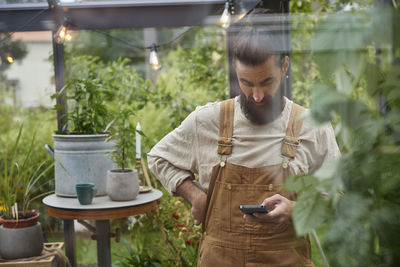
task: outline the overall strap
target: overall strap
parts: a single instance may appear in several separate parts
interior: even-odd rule
[[[230,155],[232,151],[232,137],[233,133],[234,115],[235,99],[224,100],[226,101],[221,102],[220,111],[220,123],[218,143],[218,155]]]
[[[220,109],[220,125],[218,143],[218,154],[223,155],[230,155],[232,151],[232,143],[233,127],[234,115],[235,99],[229,99],[221,102]],[[208,215],[208,211],[210,203],[211,198],[217,178],[220,174],[221,170],[225,165],[225,162],[221,161],[220,165],[213,168],[207,193],[207,198],[205,212],[202,223],[202,231],[204,232],[209,219]]]
[[[301,131],[303,121],[297,118],[297,117],[305,111],[305,109],[299,105],[293,103],[289,121],[288,126],[286,131],[286,135],[283,141],[282,150],[282,155],[291,158],[289,159],[294,159],[296,155],[297,149],[300,143],[299,139],[300,129]]]

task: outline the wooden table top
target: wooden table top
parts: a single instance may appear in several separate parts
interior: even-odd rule
[[[43,202],[46,206],[46,213],[50,216],[62,219],[96,220],[103,220],[117,218],[121,218],[145,213],[152,210],[156,209],[156,200],[162,198],[162,192],[153,188],[151,192],[138,194],[137,199],[130,201],[111,201],[108,196],[95,197],[90,205],[80,205],[77,198],[72,198],[60,197],[55,194],[50,195],[44,198]]]

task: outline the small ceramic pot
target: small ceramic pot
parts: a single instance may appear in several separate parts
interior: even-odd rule
[[[107,172],[107,193],[110,199],[114,201],[126,201],[133,200],[137,197],[139,190],[138,174],[136,170],[132,171],[131,169],[125,169],[124,173],[121,169],[112,169]]]

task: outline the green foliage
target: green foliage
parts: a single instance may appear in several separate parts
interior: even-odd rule
[[[178,126],[184,118],[198,106],[206,104],[207,102],[225,99],[228,95],[227,57],[224,45],[225,39],[219,27],[203,27],[194,29],[193,45],[186,49],[179,45],[176,49],[171,51],[168,55],[165,64],[163,61],[163,70],[157,78],[155,85],[156,89],[153,102],[156,104],[156,108],[163,107],[167,107],[171,110],[168,128],[172,130]]]
[[[359,1],[345,0],[333,2],[329,1],[298,0],[296,1],[290,1],[289,5],[290,11],[290,35],[292,52],[291,57],[292,83],[292,97],[295,102],[305,107],[309,107],[311,98],[312,84],[321,80],[320,70],[312,53],[316,51],[312,46],[311,42],[317,27],[326,14],[330,14],[337,12],[335,16],[341,16],[340,13],[346,7],[354,6],[361,8],[371,6],[372,0]],[[331,38],[328,42],[324,37],[321,41],[326,41],[330,45],[329,41],[335,42],[352,42],[352,33],[359,34],[356,28],[353,32],[348,34],[350,39],[339,40],[335,39],[335,35],[329,31],[325,31],[326,27],[318,27]],[[359,88],[353,88],[352,94],[357,94],[357,97],[365,97],[364,89]],[[348,27],[346,17],[343,17],[343,22],[344,27]],[[330,66],[326,62],[320,61],[324,63],[322,68]],[[333,26],[331,24],[325,23],[328,28]],[[335,30],[341,31],[341,26]],[[319,45],[319,49],[325,47]],[[333,60],[339,60],[334,58]]]
[[[131,244],[124,238],[122,241],[126,249],[129,253],[129,256],[122,256],[122,260],[118,261],[116,265],[124,267],[134,266],[141,267],[141,266],[146,267],[159,267],[163,266],[156,256],[160,251],[155,251],[149,247],[143,245],[150,241],[145,237],[149,237],[144,235],[144,238],[139,237],[135,242],[136,246],[135,249],[132,249]]]
[[[153,262],[162,264],[160,266],[196,266],[197,258],[197,254],[201,233],[201,228],[195,225],[190,213],[190,205],[187,203],[168,194],[159,182],[156,182],[156,187],[164,193],[163,199],[159,202],[157,210],[140,216],[136,216],[137,221],[130,230],[132,237],[145,236],[152,237],[135,244],[139,249],[124,262],[131,265],[133,261],[136,265],[139,260],[148,259],[152,259]]]
[[[93,71],[88,78],[77,78],[68,80],[63,88],[60,92],[53,95],[51,98],[62,97],[64,93],[66,94],[67,108],[66,116],[67,122],[63,127],[63,132],[68,132],[72,134],[95,134],[104,133],[106,126],[109,120],[107,109],[105,102],[106,98],[111,98],[111,92],[103,87],[99,79],[97,79],[96,75]],[[56,106],[56,110],[64,107]]]
[[[130,65],[131,61],[127,59],[118,58],[117,60],[109,62],[105,65],[97,65],[97,69],[98,75],[101,80],[104,87],[112,91],[115,97],[107,104],[110,111],[119,110],[121,106],[128,106],[135,113],[139,110],[141,110],[151,98],[151,88],[152,84],[151,81],[143,78],[137,73],[135,68]]]
[[[69,56],[67,67],[67,82],[63,89],[52,97],[62,97],[65,92],[66,96],[68,111],[66,116],[68,122],[64,128],[73,134],[86,134],[103,133],[112,119],[123,114],[128,107],[134,113],[138,110],[142,109],[147,102],[149,97],[149,89],[151,86],[151,82],[140,77],[136,72],[134,68],[129,65],[129,59],[117,59],[106,64],[101,61],[99,57],[85,56]],[[62,108],[57,105],[56,108]]]
[[[313,53],[321,76],[320,82],[313,85],[312,101],[309,119],[320,124],[328,122],[334,118],[339,119],[335,129],[342,148],[342,157],[326,164],[313,175],[303,175],[288,179],[287,188],[300,193],[293,215],[295,226],[299,234],[309,233],[313,229],[325,224],[327,228],[324,245],[330,262],[333,266],[399,266],[400,202],[398,198],[400,187],[400,150],[394,134],[399,127],[400,90],[400,67],[394,64],[399,45],[392,36],[392,29],[398,29],[400,22],[398,10],[380,7],[367,9],[357,12],[348,12],[327,16],[320,24],[312,40]],[[373,64],[369,54],[370,46],[377,43],[381,45],[382,53],[375,56],[380,65]],[[381,96],[386,99],[387,108],[384,114],[377,109]]]
[[[49,183],[49,180],[42,181],[45,176],[53,167],[53,163],[48,163],[46,160],[37,164],[31,164],[29,161],[35,141],[35,135],[33,135],[26,153],[23,157],[22,161],[17,161],[17,156],[18,148],[22,132],[22,125],[21,125],[16,139],[11,148],[4,151],[3,156],[0,162],[1,171],[0,174],[0,201],[4,206],[4,214],[7,219],[18,219],[17,211],[18,209],[16,202],[20,202],[20,206],[23,215],[25,215],[32,201],[45,195],[51,193],[51,191],[40,193],[34,196],[34,193],[44,185]]]
[[[132,161],[135,157],[135,144],[134,139],[136,131],[135,126],[130,120],[130,117],[134,114],[132,110],[127,107],[122,107],[115,112],[114,113],[114,120],[110,124],[110,128],[105,128],[110,130],[110,134],[106,140],[115,140],[115,149],[112,153],[112,158],[123,171],[132,163]]]

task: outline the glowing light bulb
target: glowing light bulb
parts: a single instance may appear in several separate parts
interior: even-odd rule
[[[240,14],[239,14],[236,19],[236,21],[240,21],[243,17],[245,17],[247,13],[245,12]]]
[[[59,36],[60,38],[64,38],[66,34],[66,28],[64,25],[61,29],[60,33],[59,31]]]
[[[15,61],[14,60],[13,57],[9,54],[7,54],[6,57],[7,62],[11,64]]]
[[[72,35],[67,33],[65,37],[65,40],[70,41],[72,40]]]
[[[155,43],[154,42],[151,46],[150,51],[149,63],[152,67],[154,70],[158,70],[161,66],[160,66],[157,54],[157,47]]]
[[[236,10],[238,10],[237,15],[235,17],[234,21],[235,23],[239,21],[244,17],[245,17],[248,11],[249,10],[245,8],[243,4],[243,1],[237,1],[239,2],[235,2],[237,3]]]
[[[229,4],[227,1],[225,4],[225,8],[221,16],[220,21],[221,24],[223,28],[227,28],[229,27],[231,18],[230,19]]]
[[[66,38],[68,41],[68,35],[71,36],[68,34],[67,33],[67,28],[65,26],[61,25],[59,29],[57,31],[55,35],[56,42],[60,44],[61,43],[63,43]]]

